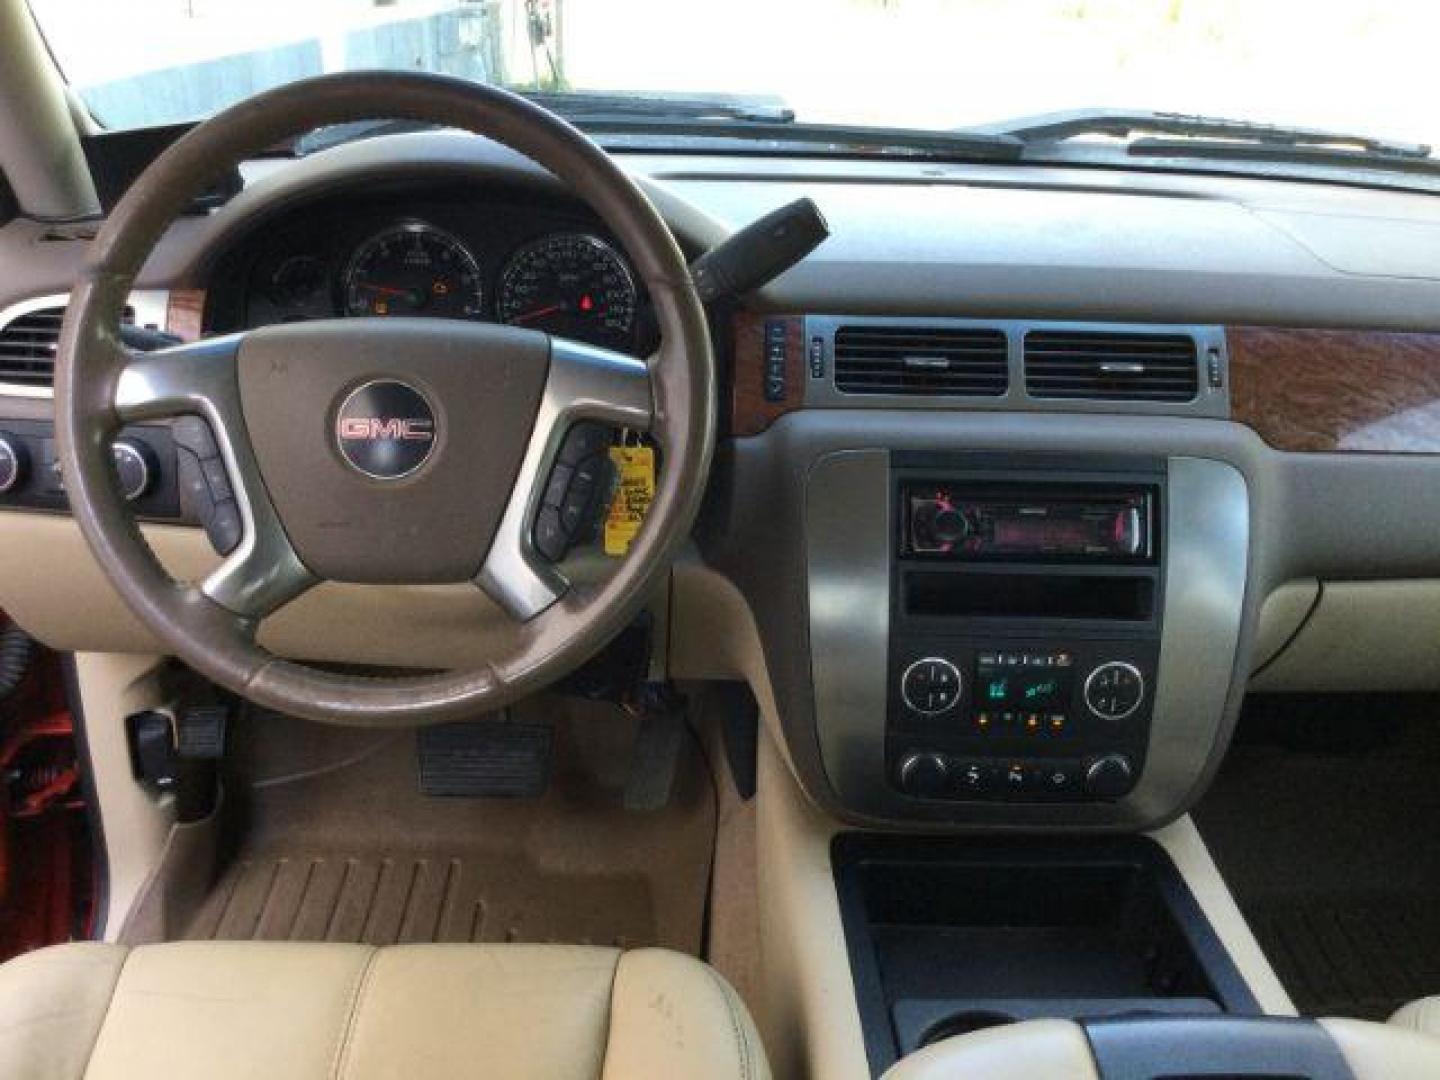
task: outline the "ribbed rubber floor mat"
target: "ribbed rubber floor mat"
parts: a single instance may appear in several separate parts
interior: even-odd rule
[[[476,856],[401,858],[293,852],[266,858],[247,857],[232,864],[187,931],[188,938],[365,942],[376,946],[410,942],[550,941],[625,946],[652,942],[656,931],[650,891],[644,879],[551,877]]]
[[[1363,902],[1346,899],[1325,903],[1322,897],[1308,903],[1292,905],[1260,904],[1248,911],[1257,938],[1302,1015],[1335,1015],[1384,1020],[1404,1002],[1440,991],[1440,910],[1433,899],[1398,898]]]
[[[1296,703],[1253,703],[1214,785],[1194,814],[1203,836],[1278,977],[1303,1015],[1382,1019],[1407,1000],[1440,992],[1440,846],[1433,842],[1440,825],[1440,723],[1436,723],[1434,698],[1382,700],[1336,698],[1344,724],[1367,726],[1370,738],[1347,750],[1302,749],[1288,743],[1313,720],[1335,722],[1335,710],[1302,713],[1302,722],[1291,719]]]
[[[716,796],[697,742],[686,737],[669,803],[648,813],[627,810],[624,797],[639,722],[612,705],[542,699],[528,706],[555,723],[551,776],[543,794],[534,798],[431,797],[422,792],[414,734],[332,728],[264,714],[247,714],[233,733],[226,798],[212,877],[204,832],[189,833],[167,856],[176,860],[127,921],[124,941],[235,939],[369,942],[568,942],[636,947],[657,945],[697,954],[702,947],[706,900],[716,827]]]

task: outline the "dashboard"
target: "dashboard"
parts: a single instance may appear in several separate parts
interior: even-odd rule
[[[701,518],[669,593],[667,669],[677,679],[747,679],[760,657],[773,695],[767,718],[812,797],[850,819],[1032,828],[1131,828],[1167,820],[1205,787],[1247,688],[1364,690],[1440,686],[1440,662],[1422,645],[1440,607],[1440,463],[1439,204],[1431,197],[1262,181],[1037,169],[625,155],[624,160],[691,258],[791,199],[813,196],[833,233],[809,258],[755,294],[712,310],[723,426]],[[657,343],[652,303],[614,237],[552,177],[491,143],[437,133],[370,140],[304,159],[259,163],[224,208],[176,221],[138,283],[135,318],[189,337],[311,319],[441,316],[514,323],[643,356]],[[408,667],[460,666],[483,658],[491,621],[468,586],[391,593],[334,583],[267,622],[263,640],[279,654],[322,661]],[[43,504],[32,514],[0,494],[0,604],[50,643],[75,650],[134,652],[155,647],[107,585],[72,523]],[[1148,553],[977,550],[973,561],[915,542],[902,514],[915,483],[970,499],[970,528],[1031,527],[1039,511],[1071,530],[1075,502],[1104,509],[1118,492],[1149,509]],[[54,225],[18,220],[0,228],[0,306],[26,334],[37,304],[61,304],[87,247]],[[157,553],[184,578],[213,565],[214,551],[187,511],[181,475],[178,514],[136,503]],[[29,438],[30,483],[49,476],[49,390],[1,393],[7,426]],[[1128,778],[1094,770],[1118,754],[1131,763]],[[1041,669],[1015,681],[996,665]]]
[[[501,187],[397,183],[339,191],[286,209],[238,239],[222,257],[211,280],[206,323],[215,331],[247,329],[281,323],[340,317],[437,317],[499,322],[522,326],[639,356],[657,343],[653,309],[625,254],[594,216],[566,201]]]

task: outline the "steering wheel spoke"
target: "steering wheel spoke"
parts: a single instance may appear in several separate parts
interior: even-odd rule
[[[128,357],[116,382],[115,407],[118,418],[126,423],[196,415],[207,423],[226,474],[240,522],[240,542],[198,588],[205,596],[245,619],[260,620],[310,588],[317,580],[296,554],[266,489],[245,426],[238,387],[237,358],[244,335],[235,334]]]
[[[550,367],[534,427],[514,488],[475,583],[518,621],[529,621],[557,602],[569,590],[569,582],[555,565],[537,550],[534,538],[535,522],[546,487],[567,434],[579,422],[590,421],[635,431],[649,431],[655,417],[649,365],[638,358],[556,337],[551,343]]]

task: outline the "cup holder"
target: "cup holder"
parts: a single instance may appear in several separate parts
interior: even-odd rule
[[[948,1016],[929,1027],[920,1039],[920,1047],[926,1047],[950,1038],[973,1033],[982,1030],[1016,1023],[1018,1018],[1009,1014],[991,1010],[968,1010]]]

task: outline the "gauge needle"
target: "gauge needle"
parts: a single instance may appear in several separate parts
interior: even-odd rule
[[[362,282],[358,284],[360,288],[370,291],[387,295],[400,296],[410,296],[414,290],[407,289]]]
[[[566,306],[560,302],[516,315],[511,321],[515,323],[523,323],[564,311]]]

